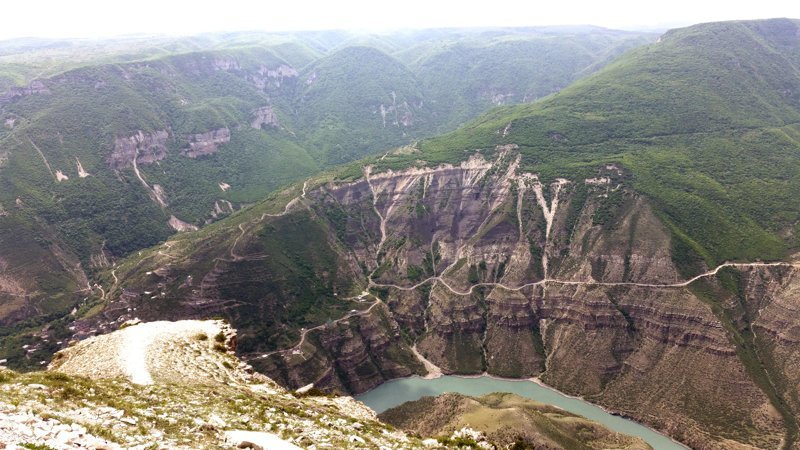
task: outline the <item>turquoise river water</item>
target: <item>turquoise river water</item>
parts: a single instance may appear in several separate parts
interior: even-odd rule
[[[508,392],[543,403],[551,404],[570,412],[600,423],[615,431],[640,437],[656,450],[686,450],[686,447],[672,440],[668,437],[634,421],[611,414],[591,403],[565,395],[553,389],[529,380],[513,380],[499,379],[487,376],[473,377],[442,376],[434,379],[427,379],[416,377],[392,380],[355,398],[379,413],[405,402],[416,400],[425,396],[434,396],[449,392],[454,392],[472,396],[478,396],[495,392]]]

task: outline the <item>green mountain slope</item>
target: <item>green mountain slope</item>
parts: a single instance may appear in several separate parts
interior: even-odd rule
[[[640,35],[597,29],[584,34],[588,30],[562,31],[551,31],[541,30],[534,38],[521,35],[498,35],[488,32],[481,35],[481,39],[468,39],[448,42],[438,47],[429,47],[411,63],[426,90],[437,93],[431,100],[435,114],[447,116],[450,120],[438,131],[443,131],[473,118],[491,106],[531,102],[560,90],[581,76],[586,75],[633,46],[651,42]],[[451,73],[453,77],[442,77],[441,73]],[[420,48],[411,54],[420,53]]]
[[[9,285],[26,287],[3,289],[1,323],[14,324],[18,319],[70,309],[86,296],[86,280],[113,264],[116,259],[166,239],[175,231],[200,227],[259,200],[271,191],[330,166],[407,143],[454,122],[445,109],[434,113],[427,100],[436,96],[419,80],[412,67],[375,48],[350,45],[359,38],[348,32],[314,32],[291,34],[240,33],[204,35],[192,38],[133,38],[104,42],[72,42],[25,40],[0,43],[0,91],[0,219],[1,253],[7,261]],[[443,42],[476,37],[477,30],[433,30],[380,36],[381,48],[399,54],[411,48],[431,49]],[[606,33],[593,30],[581,36],[564,35],[564,40],[597,40],[597,47],[610,48],[639,42],[624,34],[614,39],[599,39]],[[29,235],[40,245],[32,253],[57,247],[35,271],[23,257],[28,241],[14,237]],[[572,65],[569,77],[603,60],[599,57]],[[42,308],[20,307],[26,294],[43,302]],[[522,40],[527,31],[497,30],[494,37],[511,34]],[[60,282],[48,282],[37,270],[44,267]],[[54,308],[43,305],[52,297]],[[507,71],[517,70],[509,60]]]
[[[424,105],[426,97],[411,71],[398,61],[377,49],[366,47],[348,47],[319,60],[304,70],[300,80],[305,80],[305,85],[300,88],[296,102],[296,109],[304,112],[299,115],[300,127],[309,131],[306,146],[327,165],[347,162],[379,149],[387,149],[409,141],[412,137],[424,135],[426,130],[431,130],[429,114]]]
[[[697,259],[712,265],[727,260],[776,259],[797,246],[795,229],[800,211],[791,199],[800,194],[797,175],[800,168],[797,149],[800,114],[800,83],[797,61],[800,56],[796,21],[777,19],[772,21],[715,23],[671,31],[654,44],[632,51],[600,72],[534,104],[498,109],[456,132],[420,143],[420,148],[430,162],[453,162],[461,159],[465,148],[484,148],[512,142],[522,148],[524,166],[551,177],[570,175],[582,170],[592,171],[601,162],[617,162],[632,170],[635,188],[655,201],[662,218],[674,228],[688,274]],[[400,155],[387,158],[378,165],[401,167],[412,163],[412,158]]]
[[[695,448],[797,448],[800,322],[795,305],[800,269],[796,262],[800,147],[797,61],[800,42],[798,21],[777,20],[699,25],[666,33],[659,42],[628,53],[599,72],[535,103],[495,109],[459,130],[327,171],[195,232],[178,235],[165,244],[136,253],[98,278],[103,284],[69,323],[78,338],[115,329],[120,320],[225,316],[241,331],[239,351],[256,369],[293,388],[312,383],[333,390],[359,393],[393,377],[426,373],[425,361],[448,373],[537,377],[568,393],[580,395],[656,427]],[[57,329],[35,339],[34,349],[45,349]],[[718,266],[734,259],[748,264]],[[31,364],[23,355],[14,364]],[[771,266],[756,261],[781,260]]]

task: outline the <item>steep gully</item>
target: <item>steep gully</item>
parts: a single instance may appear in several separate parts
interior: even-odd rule
[[[138,150],[137,150],[132,161],[132,165],[136,176],[147,190],[150,194],[151,198],[157,202],[162,208],[166,208],[167,204],[161,193],[157,190],[149,185],[142,176],[138,168],[137,159],[138,161]]]

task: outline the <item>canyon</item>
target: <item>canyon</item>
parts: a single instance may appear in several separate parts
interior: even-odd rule
[[[800,310],[798,306],[800,149],[800,21],[773,19],[704,24],[670,31],[562,90],[563,78],[540,83],[534,91],[508,80],[495,84],[477,75],[458,83],[440,75],[472,71],[464,56],[481,52],[464,44],[449,47],[444,61],[361,45],[332,46],[324,57],[289,46],[205,52],[69,72],[2,100],[2,118],[16,120],[0,130],[4,151],[0,254],[2,352],[16,368],[47,365],[51,354],[111,336],[126,336],[131,323],[221,318],[237,329],[235,353],[253,369],[287,389],[353,396],[400,377],[451,375],[533,379],[656,429],[690,447],[700,449],[800,448]],[[502,414],[504,399],[442,398],[407,407],[448,411],[448,405]],[[73,102],[96,97],[112,115],[86,107],[86,127],[74,125]],[[546,96],[532,103],[499,106],[474,119],[475,95],[486,105]],[[514,61],[513,52],[493,54],[495,60]],[[554,53],[553,67],[573,67]],[[90,138],[68,130],[101,130]],[[511,70],[486,71],[498,80]]]
[[[487,41],[476,30],[449,30],[440,35],[419,31],[411,36],[391,33],[380,41],[343,30],[320,41],[315,33],[221,33],[202,41],[184,37],[142,38],[111,42],[64,41],[54,47],[33,42],[22,46],[2,42],[0,68],[0,253],[25,281],[25,297],[0,291],[0,322],[10,327],[1,331],[0,356],[16,368],[34,368],[49,357],[66,335],[37,343],[40,329],[55,320],[70,321],[71,311],[87,301],[85,277],[99,283],[100,271],[167,239],[172,233],[198,229],[258,202],[276,190],[333,166],[454,127],[486,110],[492,103],[482,97],[462,107],[431,112],[444,90],[429,83],[450,71],[421,68],[424,60],[456,65],[462,56],[439,44],[451,40],[486,49],[502,45],[505,51],[559,70],[555,76],[536,73],[528,65],[512,67],[503,62],[492,69],[531,75],[500,82],[515,84],[514,92],[538,91],[541,83],[566,82],[605,64],[606,52],[613,54],[655,38],[653,34],[587,29],[576,31],[504,29]],[[530,45],[547,49],[572,63],[564,68],[527,52]],[[383,128],[380,106],[400,108],[385,117],[405,124]],[[41,351],[21,351],[22,344]],[[515,42],[507,46],[505,37],[514,37]],[[481,78],[482,69],[469,78]]]
[[[515,145],[505,145],[469,156],[463,163],[376,172],[366,166],[362,178],[345,182],[309,180],[281,212],[258,214],[239,224],[233,241],[205,274],[200,267],[211,255],[192,254],[185,243],[172,243],[167,253],[151,254],[123,273],[127,288],[95,319],[112,320],[200,317],[213,310],[229,318],[241,331],[239,354],[255,368],[288,387],[315,386],[345,393],[361,393],[389,379],[426,373],[426,362],[449,374],[487,374],[516,378],[537,377],[567,394],[579,395],[665,432],[695,448],[716,448],[718,442],[739,442],[757,447],[774,447],[792,436],[797,399],[799,322],[793,298],[800,264],[792,262],[729,262],[684,279],[674,258],[670,233],[644,197],[632,189],[628,172],[614,163],[599,166],[591,178],[543,180],[538,174],[520,169],[520,155]],[[292,310],[302,307],[303,294],[293,290],[299,285],[316,299],[319,319],[301,327]],[[284,258],[303,261],[296,279]],[[272,265],[279,264],[290,278],[277,278]],[[748,424],[734,430],[727,423]]]

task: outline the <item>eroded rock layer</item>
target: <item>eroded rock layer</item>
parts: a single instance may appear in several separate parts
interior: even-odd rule
[[[170,134],[165,130],[161,130],[150,133],[139,131],[134,135],[115,139],[113,152],[108,156],[108,163],[111,168],[116,170],[132,166],[135,162],[139,164],[149,164],[167,157],[167,149],[166,144]]]
[[[791,263],[729,264],[689,278],[673,252],[671,232],[632,185],[626,171],[618,165],[603,165],[588,179],[547,179],[521,168],[515,145],[471,154],[462,164],[375,173],[367,166],[361,179],[345,183],[326,183],[306,189],[281,212],[264,214],[241,223],[226,245],[209,241],[195,246],[201,249],[226,248],[225,255],[172,249],[170,261],[147,276],[128,274],[129,278],[142,280],[108,308],[106,318],[133,310],[146,317],[226,315],[241,332],[239,351],[252,365],[282,383],[295,388],[311,383],[339,391],[362,392],[390,378],[425,373],[423,362],[412,349],[446,373],[477,374],[485,372],[506,377],[538,377],[562,391],[584,397],[656,427],[697,448],[776,448],[791,434],[800,408],[797,387],[800,380],[798,268]]]

